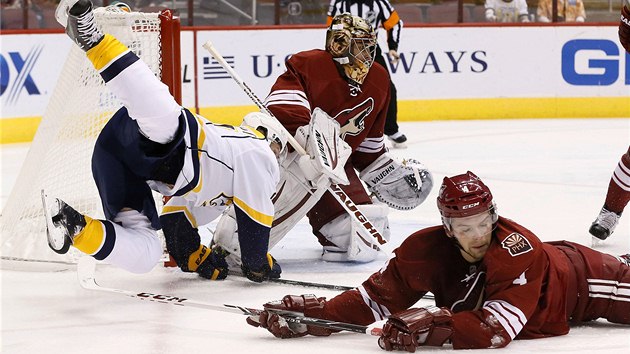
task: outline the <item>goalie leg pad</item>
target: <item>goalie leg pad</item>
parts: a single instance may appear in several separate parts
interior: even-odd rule
[[[343,214],[322,227],[318,232],[319,236],[325,238],[325,244],[322,257],[323,260],[333,262],[370,262],[376,259],[378,255],[378,247],[371,240],[364,237],[360,232],[365,228],[347,214]],[[388,207],[383,204],[366,204],[358,206],[362,213],[367,217],[387,241],[390,237],[388,219]]]

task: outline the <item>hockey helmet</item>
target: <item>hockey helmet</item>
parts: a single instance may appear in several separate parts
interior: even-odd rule
[[[450,177],[445,177],[441,186],[437,200],[437,204],[440,211],[443,223],[446,229],[451,231],[451,218],[460,218],[479,214],[486,211],[491,213],[493,225],[498,220],[498,216],[496,212],[496,208],[491,191],[474,173],[467,171],[467,173]]]
[[[330,53],[335,61],[341,65],[347,78],[361,85],[374,61],[376,45],[376,35],[371,25],[361,18],[348,13],[344,13],[334,17],[327,31],[326,38],[326,51]]]
[[[243,119],[243,124],[262,132],[270,143],[275,142],[280,145],[280,149],[279,156],[283,156],[286,151],[288,140],[288,132],[274,117],[262,112],[250,112]]]

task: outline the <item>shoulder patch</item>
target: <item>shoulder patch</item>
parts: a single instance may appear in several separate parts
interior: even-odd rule
[[[529,241],[529,240],[522,235],[518,233],[513,233],[508,236],[501,242],[501,246],[505,249],[509,251],[510,255],[514,257],[519,255],[524,254],[534,249]]]

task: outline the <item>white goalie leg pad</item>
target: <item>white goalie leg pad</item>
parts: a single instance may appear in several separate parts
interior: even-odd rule
[[[219,220],[213,235],[212,244],[219,246],[231,254],[227,258],[229,265],[241,265],[240,253],[240,245],[238,237],[238,228],[234,208],[232,205],[224,211]]]
[[[317,202],[326,191],[330,182],[327,178],[320,180],[318,185],[313,185],[306,180],[298,164],[297,153],[293,152],[284,160],[281,170],[280,180],[274,197],[274,222],[270,231],[269,250],[273,248],[306,214]],[[238,228],[233,207],[229,207],[222,215],[214,232],[213,243],[218,245],[230,253],[228,261],[240,264],[240,245],[238,239]]]
[[[320,179],[316,185],[311,184],[303,174],[297,159],[293,159],[281,172],[280,181],[274,197],[274,222],[271,230],[269,246],[270,249],[274,246],[301,220],[305,217],[307,213],[319,200],[326,191],[331,181],[327,178]]]
[[[322,260],[333,262],[371,262],[377,258],[379,251],[378,247],[372,240],[362,236],[361,232],[365,228],[347,214],[343,214],[333,220],[322,227],[319,231],[325,238],[337,246],[324,246]],[[389,241],[390,235],[389,226],[387,217],[389,209],[386,205],[380,203],[376,204],[358,205],[358,207],[385,239]]]
[[[133,273],[145,273],[150,271],[159,261],[163,253],[162,243],[159,238],[156,230],[152,228],[149,219],[144,215],[135,210],[120,211],[112,222],[116,235],[115,243],[111,252],[103,261],[119,267]]]

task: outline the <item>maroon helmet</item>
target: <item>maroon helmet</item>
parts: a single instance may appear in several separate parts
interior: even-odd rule
[[[468,171],[467,173],[451,177],[445,177],[441,186],[437,200],[437,204],[441,214],[444,225],[450,230],[450,219],[470,216],[478,214],[488,210],[493,216],[493,224],[497,219],[496,209],[491,191],[474,173]]]

